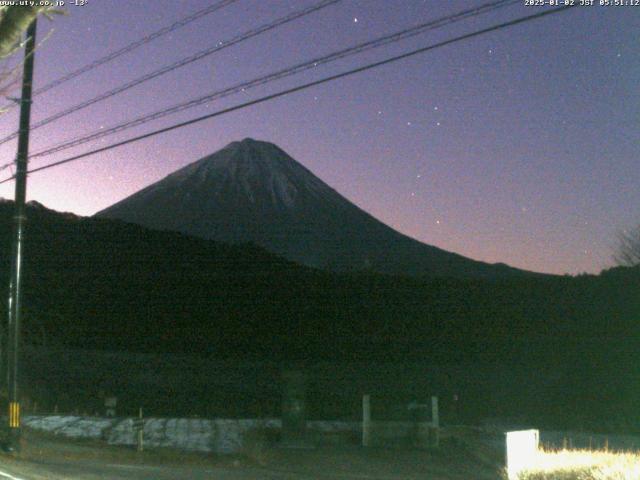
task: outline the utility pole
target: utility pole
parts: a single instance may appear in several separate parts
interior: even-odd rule
[[[18,366],[21,312],[21,282],[24,228],[26,217],[26,211],[25,207],[30,121],[36,28],[35,18],[28,28],[26,34],[25,56],[23,73],[21,103],[17,156],[16,160],[15,191],[14,241],[12,255],[11,276],[9,289],[8,312],[7,359],[7,383],[9,404],[7,449],[11,451],[19,451],[21,430],[20,421],[20,407],[18,391]]]

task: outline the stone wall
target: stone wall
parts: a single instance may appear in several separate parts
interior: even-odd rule
[[[146,447],[167,447],[199,452],[208,452],[226,454],[237,453],[242,450],[244,433],[256,429],[281,429],[281,419],[210,419],[188,418],[145,418],[144,423],[144,441]],[[110,418],[57,415],[30,415],[23,418],[23,422],[26,427],[72,438],[100,439],[114,445],[136,445],[136,438],[132,418]],[[320,421],[311,421],[306,425],[311,435],[325,435],[331,437],[333,433],[351,435],[354,439],[360,430],[360,422]]]

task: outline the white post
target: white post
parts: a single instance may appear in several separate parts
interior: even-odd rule
[[[506,465],[509,480],[517,480],[519,472],[533,466],[535,463],[539,445],[539,430],[531,430],[506,432]]]
[[[439,428],[439,416],[438,401],[438,397],[436,396],[432,396],[431,399],[432,419],[432,423],[434,428]]]
[[[143,412],[141,406],[139,409],[139,422],[137,434],[137,451],[142,452],[144,448],[143,441],[144,436],[143,425],[144,425],[143,421]]]
[[[371,418],[370,399],[370,395],[363,395],[362,404],[363,417],[362,424],[362,444],[364,448],[370,446],[371,436]]]

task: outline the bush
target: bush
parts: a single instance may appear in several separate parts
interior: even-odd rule
[[[640,453],[580,450],[562,450],[560,451],[541,451],[536,461],[535,467],[522,472],[518,475],[518,480],[640,480]]]

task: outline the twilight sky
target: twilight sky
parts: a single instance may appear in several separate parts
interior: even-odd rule
[[[27,197],[54,209],[90,215],[237,139],[248,137],[274,142],[348,199],[397,230],[426,243],[476,259],[551,273],[597,272],[611,265],[617,232],[640,222],[640,48],[640,6],[592,6],[571,10],[455,44],[382,67],[30,176]],[[472,0],[346,0],[151,81],[32,132],[32,151],[241,82],[332,51],[486,2]],[[36,53],[35,88],[208,5],[214,0],[90,0],[82,8],[67,1],[69,16],[39,22],[39,39],[44,41]],[[319,0],[241,0],[34,99],[32,118],[34,122],[186,56]],[[261,87],[177,114],[58,154],[32,160],[31,168],[263,95],[546,8],[527,6],[518,4]],[[17,128],[17,110],[0,116],[0,134],[3,138]],[[0,145],[0,164],[15,157],[16,141]],[[13,183],[0,185],[0,197],[13,198]]]

